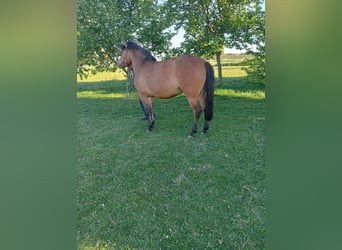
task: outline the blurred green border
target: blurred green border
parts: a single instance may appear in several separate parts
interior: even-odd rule
[[[76,139],[76,104],[75,100],[76,68],[76,1],[37,1],[18,2],[14,1],[3,3],[0,10],[1,89],[0,96],[0,164],[1,168],[0,183],[1,210],[0,215],[0,242],[2,249],[76,249],[76,189],[75,185]],[[266,156],[267,168],[267,249],[341,249],[341,176],[342,121],[341,108],[341,33],[338,1],[290,1],[271,1],[266,3],[266,20],[267,136]]]
[[[334,5],[335,1],[291,1],[266,1],[266,58],[267,98],[266,152],[267,186],[266,185],[267,230],[266,249],[341,249],[341,210],[341,161],[342,145],[341,64],[341,27],[340,8]]]
[[[1,168],[0,181],[0,249],[64,249],[76,249],[76,197],[75,176],[76,154],[76,36],[76,1],[43,1],[7,1],[1,4],[0,15],[1,85],[0,98],[0,164]]]

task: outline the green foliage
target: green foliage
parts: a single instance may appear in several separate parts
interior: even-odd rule
[[[115,71],[117,67],[117,58],[120,53],[119,49],[121,41],[133,40],[138,41],[147,48],[153,48],[153,52],[157,54],[167,53],[170,44],[169,42],[174,33],[165,30],[172,25],[164,12],[163,6],[158,5],[156,1],[118,0],[97,0],[91,1],[83,0],[79,0],[77,7],[77,34],[78,74],[85,76],[90,72],[95,73],[98,71]]]
[[[250,82],[263,84],[267,83],[265,81],[265,55],[260,53],[255,53],[255,57],[252,59],[251,59],[244,61],[244,65],[247,65],[247,67],[243,67],[243,69],[248,73],[247,78]]]
[[[156,55],[161,56],[165,59],[184,53],[196,54],[211,59],[215,54],[220,68],[220,52],[225,47],[247,48],[251,44],[264,42],[264,32],[262,25],[265,13],[261,11],[262,0],[234,0],[196,1],[175,0],[159,1],[149,0],[145,1],[131,0],[79,0],[77,7],[77,52],[78,56],[77,65],[78,74],[82,77],[101,71],[115,71],[117,67],[117,58],[120,53],[119,44],[125,40],[137,41]],[[185,40],[180,49],[171,48],[170,40],[181,27],[185,30]],[[260,69],[264,66],[256,65],[263,62],[261,53],[256,56],[254,61],[249,62],[250,66],[246,68],[251,76],[255,74],[261,76]],[[219,75],[220,85],[223,77]]]
[[[263,11],[259,11],[256,16],[257,22],[254,23],[253,28],[250,32],[251,32],[252,43],[256,45],[257,52],[249,52],[254,55],[254,58],[245,60],[244,65],[248,66],[243,68],[247,72],[248,76],[247,79],[252,82],[255,83],[265,84],[265,75],[266,77],[265,67],[265,14]]]
[[[191,53],[208,58],[212,58],[215,54],[219,70],[219,85],[222,85],[223,81],[220,68],[220,52],[225,46],[229,48],[235,47],[240,48],[244,48],[253,43],[255,39],[256,31],[256,27],[258,27],[260,22],[259,13],[261,13],[261,0],[228,0],[202,1],[168,0],[167,5],[177,11],[175,14],[175,23],[177,28],[183,28],[185,31],[185,41],[183,45],[185,53]]]

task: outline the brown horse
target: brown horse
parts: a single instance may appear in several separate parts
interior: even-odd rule
[[[158,61],[152,56],[150,52],[133,42],[124,42],[121,47],[122,53],[118,63],[119,68],[128,67],[133,68],[134,76],[134,84],[138,92],[140,98],[148,114],[148,131],[152,131],[155,121],[153,109],[153,99],[158,98],[165,99],[174,97],[182,93],[185,94],[193,111],[194,119],[193,125],[189,135],[192,138],[197,131],[198,123],[202,110],[204,110],[205,116],[204,128],[201,133],[207,133],[209,126],[209,122],[213,116],[214,82],[214,72],[212,66],[207,62],[200,58],[188,55],[179,56],[170,60],[162,61]]]

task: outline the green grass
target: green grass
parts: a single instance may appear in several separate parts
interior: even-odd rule
[[[245,78],[228,76],[224,80],[224,86],[215,90],[215,104],[214,117],[207,135],[198,134],[192,139],[186,138],[192,126],[192,112],[184,95],[172,99],[155,101],[156,124],[152,133],[146,133],[147,122],[139,120],[142,116],[136,93],[129,99],[125,99],[125,81],[112,81],[78,84],[78,144],[77,179],[78,195],[77,204],[78,216],[77,220],[79,249],[265,249],[265,160],[264,156],[265,96],[263,87],[246,82]],[[203,117],[200,124],[202,129]]]

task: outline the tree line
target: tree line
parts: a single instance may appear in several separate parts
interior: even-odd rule
[[[182,54],[193,54],[207,58],[216,58],[218,70],[219,85],[223,84],[221,65],[221,54],[224,47],[231,48],[248,49],[251,44],[256,46],[257,51],[248,51],[255,55],[253,59],[246,62],[246,70],[251,81],[264,83],[265,79],[265,13],[261,6],[264,0],[164,0],[146,0],[142,1],[136,0],[78,0],[77,11],[77,73],[82,77],[90,73],[95,73],[99,71],[115,71],[117,67],[117,59],[120,54],[120,41],[137,41],[157,56],[165,59]],[[185,30],[184,41],[179,48],[171,48],[171,39],[181,29]]]

